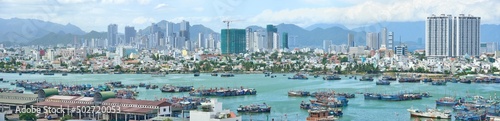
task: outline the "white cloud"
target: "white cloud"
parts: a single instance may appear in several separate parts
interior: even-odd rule
[[[95,2],[98,0],[56,0],[60,3],[65,4],[79,4],[86,3]]]
[[[146,5],[150,3],[150,0],[137,0],[138,3],[142,5]]]
[[[163,4],[159,4],[155,7],[153,8],[156,9],[160,9],[164,8],[168,6],[167,4],[161,3]]]
[[[192,9],[197,12],[201,12],[205,10],[204,9],[203,7],[196,7]]]
[[[107,4],[124,4],[130,2],[127,0],[103,0],[100,2]]]
[[[134,18],[132,22],[134,24],[140,24],[138,25],[143,24],[149,23],[156,22],[158,22],[153,18],[149,18],[141,16],[141,17]]]
[[[425,20],[426,17],[432,14],[439,14],[443,13],[456,15],[461,14],[470,14],[482,17],[482,23],[492,23],[496,24],[500,23],[500,12],[500,1],[492,0],[486,0],[464,1],[463,2],[452,0],[442,0],[438,2],[433,0],[409,0],[405,1],[393,2],[367,1],[353,6],[345,7],[310,8],[289,9],[279,10],[280,11],[265,10],[254,17],[249,19],[249,21],[257,23],[292,23],[304,26],[308,26],[317,23],[336,23],[343,24],[349,27],[356,27],[379,22],[390,21],[418,21]]]

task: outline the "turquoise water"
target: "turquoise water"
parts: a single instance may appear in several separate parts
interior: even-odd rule
[[[209,74],[202,74],[198,77],[195,77],[191,74],[170,74],[165,77],[152,77],[147,74],[83,74],[70,74],[62,77],[60,73],[53,76],[47,76],[36,74],[22,74],[24,75],[0,73],[0,77],[10,81],[19,80],[41,81],[45,80],[51,82],[77,84],[102,84],[108,81],[121,81],[125,84],[130,84],[149,83],[161,86],[165,84],[182,85],[192,85],[196,88],[203,87],[242,87],[255,88],[257,91],[257,95],[249,96],[225,97],[217,97],[220,102],[223,102],[223,108],[236,112],[236,108],[240,105],[244,105],[264,102],[272,107],[271,113],[265,114],[241,114],[245,120],[261,120],[272,119],[279,120],[300,121],[304,120],[308,115],[307,111],[299,108],[300,101],[307,101],[314,98],[306,97],[288,97],[286,93],[290,90],[320,91],[333,90],[340,92],[348,92],[350,93],[363,92],[396,93],[401,91],[422,92],[429,92],[433,97],[420,100],[391,102],[372,100],[364,100],[363,95],[357,93],[356,98],[350,99],[348,106],[343,109],[344,115],[340,120],[353,121],[401,121],[414,120],[406,110],[411,107],[422,109],[428,108],[435,108],[435,100],[445,96],[453,96],[480,95],[488,98],[496,93],[500,94],[500,84],[475,84],[447,83],[447,86],[433,86],[429,84],[419,83],[405,83],[391,82],[390,86],[375,85],[375,81],[371,82],[363,82],[348,78],[342,75],[343,80],[327,81],[309,76],[309,80],[290,80],[286,78],[293,75],[291,74],[282,75],[278,73],[276,78],[264,77],[264,74],[238,74],[231,78],[214,77]],[[140,92],[138,99],[146,99],[153,100],[157,98],[176,96],[188,96],[188,93],[162,93],[159,89],[153,90],[147,90],[143,88],[136,89]],[[5,88],[16,88],[8,83],[0,83],[0,87]]]

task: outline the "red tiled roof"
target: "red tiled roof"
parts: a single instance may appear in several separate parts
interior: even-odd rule
[[[124,99],[116,98],[110,98],[103,102],[104,103],[109,103],[126,104],[136,104],[141,105],[158,106],[170,106],[171,104],[167,102],[163,101],[157,101],[141,100]]]

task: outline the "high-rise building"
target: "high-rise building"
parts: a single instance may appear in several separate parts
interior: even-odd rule
[[[244,29],[222,29],[221,32],[221,53],[224,54],[233,54],[246,53],[246,30]]]
[[[480,53],[494,54],[498,49],[498,42],[487,42],[485,43],[481,43],[480,46]]]
[[[445,57],[452,56],[452,49],[455,45],[453,42],[453,19],[451,15],[446,15],[442,14],[441,16],[437,16],[433,15],[431,17],[427,17],[426,26],[426,35],[425,52],[426,56],[441,57]]]
[[[323,50],[329,53],[330,51],[330,46],[332,45],[332,41],[330,40],[323,40]]]
[[[406,45],[400,44],[402,45],[399,45],[394,48],[395,49],[394,52],[395,50],[395,55],[402,56],[406,56],[408,51],[408,49]]]
[[[109,41],[108,45],[111,46],[116,46],[118,43],[118,34],[117,30],[118,26],[115,24],[112,24],[108,25],[108,43]]]
[[[283,32],[281,36],[282,36],[282,40],[281,38],[282,44],[282,49],[289,49],[288,42],[289,37],[288,39],[288,33],[287,32]]]
[[[380,36],[379,42],[380,46],[378,47],[382,47],[383,46],[387,48],[387,28],[383,27],[385,28],[382,28],[382,29],[379,36]]]
[[[466,16],[463,14],[458,15],[460,16],[454,17],[455,25],[454,24],[456,35],[455,34],[456,44],[456,55],[454,56],[460,56],[468,54],[469,55],[473,56],[477,56],[481,53],[479,52],[480,40],[480,17],[475,17],[471,15]]]
[[[136,34],[136,31],[134,27],[126,26],[125,29],[125,43],[123,44],[131,44],[135,38]]]
[[[376,50],[380,49],[380,47],[378,35],[377,33],[369,32],[366,35],[366,47],[367,45],[369,49],[372,50]]]
[[[274,42],[274,37],[275,39],[274,35],[276,35],[273,33],[277,33],[277,29],[276,26],[272,25],[267,25],[266,29],[267,31],[267,49],[272,50],[274,46],[273,44]]]
[[[276,33],[273,33],[273,50],[277,50],[280,49],[279,37],[278,33],[274,32]]]
[[[475,56],[479,55],[479,50],[480,22],[480,17],[466,16],[462,14],[457,17],[453,17],[450,15],[441,14],[441,16],[434,15],[427,17],[426,26],[426,31],[425,48],[426,56],[433,57],[453,57],[467,55]]]
[[[246,50],[251,51],[249,52],[253,52],[254,36],[253,34],[255,33],[253,32],[252,28],[246,28],[246,41],[247,39],[246,44]]]
[[[202,33],[198,33],[198,48],[202,49],[203,47],[203,49],[206,48],[206,42],[204,36],[204,34]]]
[[[395,46],[394,45],[394,32],[389,32],[387,37],[386,48],[389,50],[393,50]]]
[[[184,21],[184,19],[180,24],[180,35],[181,37],[185,37],[187,42],[187,40],[190,40],[190,30],[189,32],[190,25],[188,21]]]
[[[354,39],[354,35],[350,33],[348,33],[348,39],[347,37],[348,42],[347,46],[348,44],[348,47],[354,47],[355,46]]]

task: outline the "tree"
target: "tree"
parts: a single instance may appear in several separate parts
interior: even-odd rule
[[[63,115],[65,116],[61,117],[60,121],[66,121],[71,119],[72,117],[69,115]]]
[[[22,120],[34,121],[37,120],[36,114],[34,113],[20,113],[19,115],[19,119]]]
[[[164,120],[162,121],[174,121],[172,119],[168,118]]]

